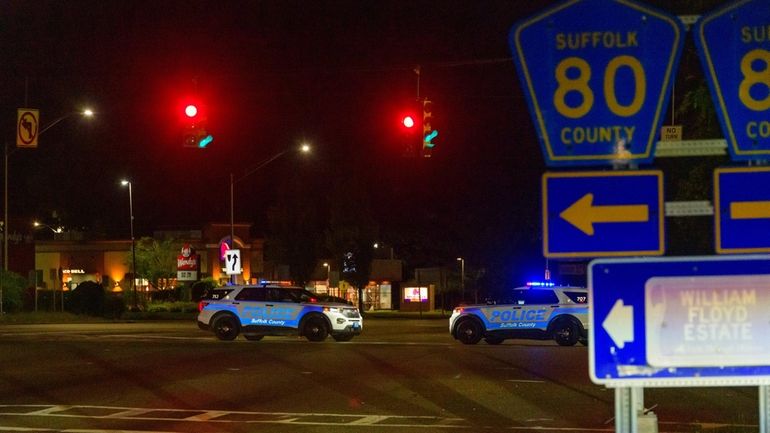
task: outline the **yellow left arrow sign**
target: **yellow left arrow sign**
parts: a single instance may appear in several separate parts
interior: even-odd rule
[[[590,236],[594,235],[593,223],[614,223],[645,222],[649,221],[649,209],[648,205],[607,205],[593,206],[593,194],[588,193],[575,202],[561,213],[560,217],[586,234]]]

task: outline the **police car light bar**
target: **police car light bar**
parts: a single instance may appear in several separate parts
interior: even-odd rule
[[[531,281],[526,283],[526,286],[531,287],[552,287],[556,284],[550,281],[543,282],[535,281]]]

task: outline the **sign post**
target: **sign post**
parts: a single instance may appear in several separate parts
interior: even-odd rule
[[[770,432],[770,324],[770,255],[739,256],[603,259],[593,261],[589,266],[589,375],[594,383],[626,390],[616,392],[616,414],[618,431],[637,431],[637,416],[623,409],[635,404],[631,390],[643,387],[716,386],[759,386],[760,432]]]

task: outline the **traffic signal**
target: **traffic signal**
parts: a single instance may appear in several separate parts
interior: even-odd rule
[[[184,106],[183,115],[182,138],[184,147],[204,148],[213,141],[213,136],[207,132],[206,117],[201,106],[196,103],[189,103]]]
[[[399,140],[402,147],[404,156],[411,157],[415,156],[417,152],[418,144],[421,140],[419,116],[419,108],[415,100],[407,104],[405,108],[399,112],[398,123],[399,121]]]
[[[425,157],[430,157],[432,149],[436,146],[435,138],[438,136],[438,131],[432,128],[431,122],[433,117],[432,114],[432,102],[426,98],[422,102],[423,121],[422,122],[422,155]]]

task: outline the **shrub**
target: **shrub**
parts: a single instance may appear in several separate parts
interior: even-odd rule
[[[191,301],[197,301],[202,298],[204,292],[213,288],[218,286],[217,285],[212,278],[207,278],[196,282],[192,284],[191,289]]]
[[[118,294],[109,293],[104,299],[104,317],[114,319],[119,319],[123,314],[126,310],[126,305],[124,300],[122,296]]]
[[[23,305],[23,294],[27,285],[26,279],[13,272],[0,270],[0,284],[2,284],[2,290],[3,312],[17,312],[21,310]]]
[[[80,284],[73,290],[69,298],[69,311],[79,314],[94,316],[102,316],[105,310],[105,292],[102,286],[94,282],[87,281]]]

